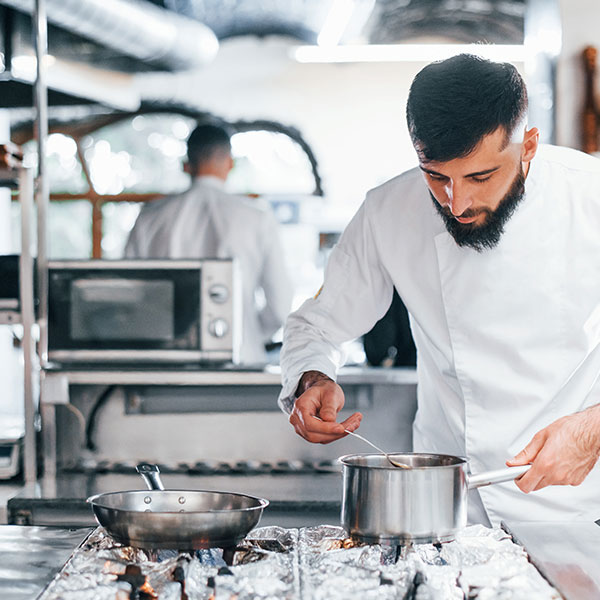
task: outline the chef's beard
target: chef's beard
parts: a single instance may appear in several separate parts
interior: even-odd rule
[[[493,211],[487,208],[471,212],[467,210],[460,216],[471,217],[485,212],[486,220],[480,225],[469,223],[463,224],[456,220],[449,210],[438,203],[433,194],[429,192],[435,207],[442,218],[447,230],[452,236],[457,244],[462,247],[466,246],[474,249],[479,252],[485,249],[491,249],[497,245],[504,231],[504,226],[509,219],[524,196],[525,184],[525,179],[522,169],[520,169],[509,190],[500,202],[497,208]]]

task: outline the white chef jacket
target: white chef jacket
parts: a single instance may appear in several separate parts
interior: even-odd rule
[[[281,327],[291,307],[292,291],[290,276],[285,264],[279,233],[279,225],[271,211],[246,198],[225,193],[223,180],[212,176],[202,176],[194,179],[191,189],[175,197],[167,197],[145,204],[130,234],[124,253],[126,258],[235,258],[240,268],[243,303],[242,335],[240,356],[243,363],[263,363],[266,359],[264,344]],[[261,289],[264,293],[264,307],[257,304],[256,292]]]
[[[497,247],[479,252],[456,244],[437,213],[419,169],[412,169],[371,191],[342,236],[328,263],[322,291],[290,315],[286,324],[281,359],[283,388],[278,402],[289,413],[301,373],[316,369],[334,378],[344,359],[342,344],[367,332],[389,307],[394,285],[408,308],[418,355],[418,408],[413,427],[415,450],[468,456],[472,472],[503,468],[506,460],[522,449],[537,431],[557,419],[600,402],[600,352],[591,353],[600,336],[600,161],[575,150],[542,145],[531,163],[525,186],[525,196],[506,226]],[[469,495],[469,521],[498,524],[502,520],[557,521],[600,518],[600,467],[596,466],[581,486],[552,486],[526,496],[513,482],[491,485]]]

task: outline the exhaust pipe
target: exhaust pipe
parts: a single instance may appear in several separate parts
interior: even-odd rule
[[[115,49],[139,60],[176,71],[198,68],[212,61],[217,53],[220,44],[213,31],[203,24],[154,5],[144,0],[45,0],[48,22],[105,46]],[[30,14],[34,11],[34,0],[0,0],[0,4]]]

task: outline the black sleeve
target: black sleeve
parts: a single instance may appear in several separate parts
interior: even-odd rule
[[[416,351],[410,327],[407,309],[395,289],[389,310],[382,319],[378,321],[370,331],[363,336],[363,344],[368,364],[375,366],[380,366],[386,358],[393,360],[394,366],[414,366],[416,362]]]

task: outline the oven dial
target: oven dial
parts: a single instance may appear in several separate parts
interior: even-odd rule
[[[229,324],[225,319],[221,318],[216,318],[211,321],[208,326],[209,331],[213,336],[217,338],[221,338],[225,336],[229,330]]]
[[[229,290],[226,285],[220,284],[214,284],[209,288],[208,292],[210,299],[214,302],[218,304],[223,304],[228,301],[229,297]]]

